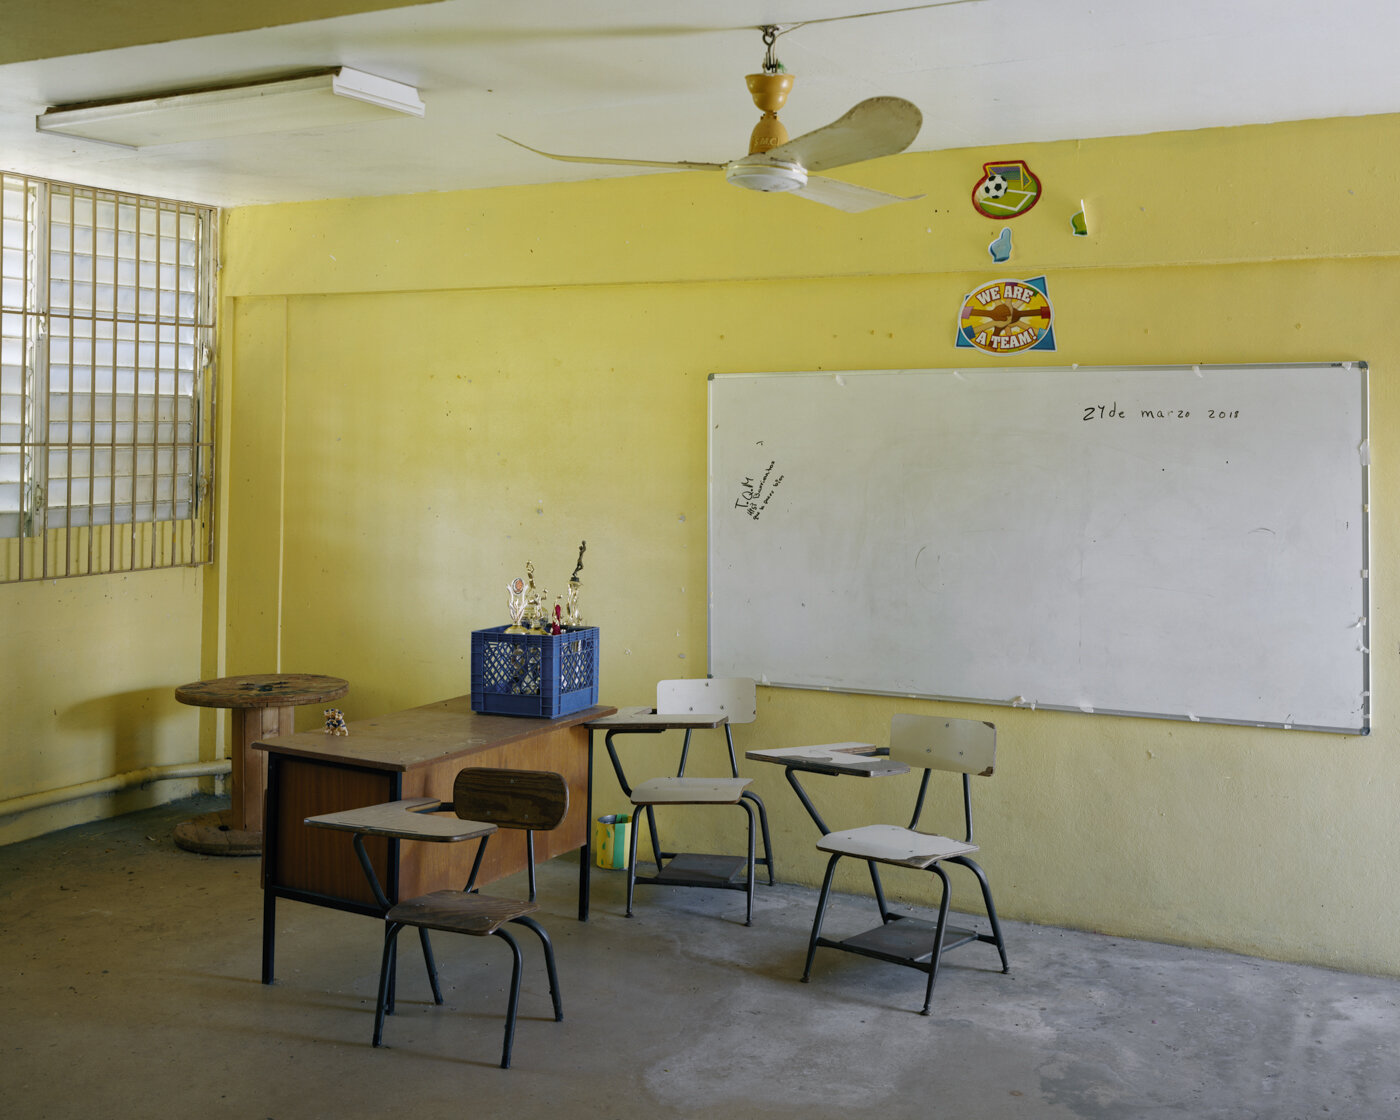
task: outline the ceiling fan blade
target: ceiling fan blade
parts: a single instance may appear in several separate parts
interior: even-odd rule
[[[938,0],[934,2],[888,9],[809,19],[786,26],[783,33],[808,25],[905,13],[948,6],[956,6],[968,3],[980,3],[984,0]]]
[[[797,163],[810,172],[819,171],[901,152],[913,142],[922,124],[922,114],[915,104],[896,97],[882,96],[862,101],[836,121],[746,160]]]
[[[720,163],[685,161],[668,162],[602,157],[561,155],[542,151],[498,133],[499,137],[536,154],[551,159],[568,162],[650,167],[674,170],[724,170],[726,164]]]
[[[907,197],[899,196],[841,181],[818,176],[808,176],[805,186],[791,192],[793,195],[850,213],[854,213],[899,202],[911,201],[925,197],[921,194]]]

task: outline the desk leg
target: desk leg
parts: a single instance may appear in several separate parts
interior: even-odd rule
[[[588,921],[590,908],[592,851],[591,839],[593,828],[593,730],[588,728],[586,807],[584,844],[580,851],[579,894],[579,921]]]
[[[261,981],[265,985],[274,983],[275,917],[276,894],[274,890],[264,886]]]
[[[277,806],[280,789],[280,757],[268,757],[266,752],[255,751],[265,757],[267,787],[265,800],[266,826],[262,837],[264,841],[261,882],[264,893],[261,980],[263,984],[273,984],[276,927],[275,920],[277,892],[274,878],[280,837],[277,822]]]

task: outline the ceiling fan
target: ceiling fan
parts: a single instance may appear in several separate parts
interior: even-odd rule
[[[812,173],[902,152],[912,143],[923,123],[919,107],[898,97],[882,96],[866,99],[829,124],[791,140],[776,114],[784,105],[794,80],[775,58],[774,43],[779,32],[775,25],[760,27],[767,48],[761,73],[747,75],[746,83],[756,106],[764,113],[750,137],[749,154],[727,162],[659,161],[567,155],[545,152],[504,136],[500,137],[547,158],[568,162],[649,167],[665,169],[723,171],[728,183],[752,190],[789,193],[849,213],[923,197],[902,197]]]

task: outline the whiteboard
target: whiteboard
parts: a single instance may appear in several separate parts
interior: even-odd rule
[[[1367,366],[1351,362],[1309,365],[1098,368],[996,368],[711,375],[709,386],[709,671],[714,676],[749,676],[771,685],[989,702],[1020,706],[1355,733],[1369,732]]]

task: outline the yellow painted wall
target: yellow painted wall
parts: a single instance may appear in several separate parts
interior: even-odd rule
[[[619,704],[647,702],[659,677],[705,674],[706,375],[712,372],[969,365],[952,341],[960,297],[996,274],[1048,275],[1060,352],[1027,365],[1366,360],[1372,363],[1374,734],[1366,738],[761,689],[759,722],[736,730],[740,748],[863,738],[882,742],[894,710],[942,710],[994,720],[1000,729],[997,776],[978,783],[983,861],[1005,916],[1400,974],[1400,903],[1384,885],[1400,872],[1391,824],[1400,784],[1395,696],[1397,479],[1388,436],[1400,419],[1391,373],[1400,344],[1386,311],[1400,295],[1400,224],[1387,205],[1400,183],[1392,117],[901,156],[852,171],[851,179],[926,199],[853,217],[792,199],[744,194],[705,174],[654,175],[570,185],[237,209],[226,218],[224,407],[229,408],[227,599],[205,614],[210,626],[227,624],[230,672],[277,649],[282,671],[334,673],[352,681],[343,706],[352,719],[469,691],[468,631],[504,620],[504,584],[531,559],[543,585],[562,591],[580,539],[588,539],[582,609],[603,628],[602,699]],[[1047,186],[1038,208],[1015,221],[1012,265],[993,266],[985,247],[1001,226],[974,214],[967,197],[985,159],[1025,157]],[[812,884],[821,873],[811,826],[776,769],[747,766],[772,813],[781,878]],[[882,817],[910,791],[894,779],[817,790],[836,828]],[[709,813],[687,817],[681,839],[701,850],[722,844]],[[622,806],[604,757],[598,776],[598,812]],[[1092,236],[1071,238],[1068,218],[1086,200]],[[954,905],[975,909],[975,892],[961,882]],[[656,747],[627,747],[638,763]]]
[[[174,701],[174,687],[201,675],[200,647],[203,570],[186,568],[0,586],[0,802],[150,767],[197,761],[202,757],[199,712]],[[86,821],[131,811],[192,792],[193,781],[171,780],[127,793],[97,796],[0,817],[0,845]]]

